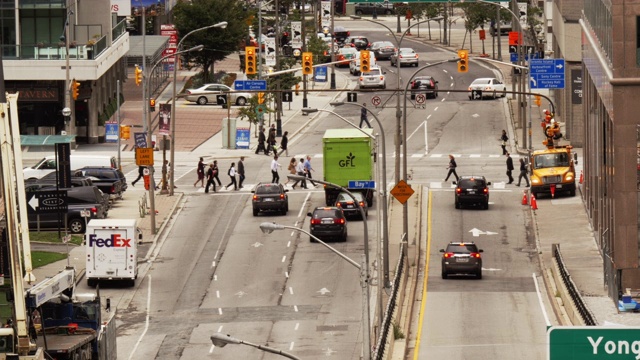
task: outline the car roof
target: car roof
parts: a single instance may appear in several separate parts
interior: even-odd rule
[[[372,44],[381,44],[387,46],[395,46],[389,41],[377,41]]]
[[[435,77],[426,75],[424,76],[418,76],[413,79],[415,80],[426,80],[435,79],[433,78]]]
[[[462,176],[459,176],[460,179],[479,179],[486,180],[486,178],[484,176],[480,175],[475,176],[473,175],[466,175]]]
[[[478,78],[474,80],[473,83],[480,82],[484,82],[493,80],[497,80],[494,78]]]

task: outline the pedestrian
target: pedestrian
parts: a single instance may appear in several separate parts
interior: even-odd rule
[[[514,180],[514,179],[512,176],[512,172],[514,169],[513,161],[508,152],[506,154],[507,158],[506,163],[507,168],[506,175],[507,175],[509,180],[508,184],[512,184]]]
[[[265,131],[263,127],[261,127],[258,136],[258,144],[255,154],[257,154],[261,151],[265,152],[266,155],[266,149],[265,145],[266,137],[264,133],[264,131]]]
[[[526,187],[530,186],[529,180],[527,174],[527,164],[526,164],[524,159],[520,157],[520,172],[518,180],[518,184],[515,185],[520,187],[522,178],[524,178],[526,182]]]
[[[296,160],[295,158],[291,158],[290,162],[287,169],[288,170],[290,175],[296,175]],[[289,183],[290,180],[287,176],[287,180],[285,184],[285,185]]]
[[[201,187],[204,187],[205,171],[205,165],[203,159],[203,157],[200,157],[200,159],[197,165],[197,174],[198,178],[196,182],[195,182],[193,186],[196,187],[197,183],[199,182],[201,183]]]
[[[368,111],[366,107],[366,103],[363,103],[363,107],[361,109],[361,118],[359,126],[361,129],[363,126],[363,122],[366,123],[366,124],[368,128],[372,128],[368,120]]]
[[[312,177],[311,172],[314,171],[315,171],[311,165],[311,158],[308,154],[306,157],[306,159],[304,162],[305,174],[309,180],[311,184],[311,185],[315,187],[317,185],[312,181]]]
[[[216,180],[218,184],[218,186],[222,186],[222,184],[219,178],[219,168],[217,162],[217,160],[214,160],[213,165],[213,174],[214,180]]]
[[[457,165],[454,157],[451,153],[449,156],[449,164],[447,168],[448,170],[447,177],[443,180],[446,182],[452,173],[455,177],[456,179],[456,183],[459,179],[459,178],[456,171]]]
[[[279,179],[278,168],[282,166],[278,163],[278,154],[274,155],[271,165],[272,179],[271,183],[278,183],[280,178]]]
[[[271,128],[269,132],[267,139],[267,148],[265,152],[265,155],[269,155],[272,150],[273,150],[275,154],[276,150],[274,146],[275,146],[277,142],[276,141],[276,135],[275,128]]]
[[[216,192],[216,183],[214,179],[214,165],[212,162],[209,166],[209,168],[206,173],[207,183],[205,189],[205,193],[208,193],[211,185],[213,186],[213,192]]]
[[[301,184],[302,188],[307,189],[306,181],[305,179],[304,158],[301,158],[296,166],[296,174],[303,177],[301,180],[296,180],[292,186],[292,189],[296,189],[295,188],[299,181]]]
[[[139,181],[139,180],[143,178],[144,174],[145,166],[139,166],[138,169],[138,177],[130,184],[133,186],[135,186],[135,183]]]
[[[236,173],[235,164],[236,163],[232,162],[229,169],[228,170],[228,174],[230,178],[230,183],[225,186],[225,190],[229,188],[228,187],[232,185],[234,186],[234,190],[238,190],[237,186],[236,177]]]
[[[507,147],[507,142],[509,139],[507,135],[506,130],[502,130],[502,133],[500,138],[501,142],[502,152],[503,150],[503,155],[505,155],[507,154],[506,145]]]
[[[239,176],[239,179],[238,188],[241,189],[243,188],[243,182],[245,178],[244,160],[244,156],[241,156],[239,161],[238,163],[238,167],[237,171]]]
[[[284,153],[286,155],[284,156],[289,156],[288,153],[288,147],[287,149],[288,143],[288,131],[285,131],[281,139],[280,145],[281,149],[279,156],[280,155]]]

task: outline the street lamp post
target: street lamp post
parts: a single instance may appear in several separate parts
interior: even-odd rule
[[[178,52],[172,55],[174,56],[173,81],[171,115],[171,128],[170,151],[170,169],[171,177],[170,175],[169,195],[174,196],[174,189],[175,147],[175,135],[176,119],[175,115],[176,107],[176,99],[177,91],[176,86],[177,78]],[[207,26],[193,30],[185,35],[178,43],[176,50],[180,50],[183,42],[188,36],[196,32],[212,28],[226,28],[228,23],[225,21],[213,25]]]
[[[154,167],[150,165],[149,170],[150,183],[149,188],[150,216],[151,226],[151,233],[156,235],[155,210],[155,195],[154,172]],[[144,82],[146,85],[146,89],[150,89],[150,81],[154,70],[157,66],[173,56],[192,51],[201,51],[204,47],[202,44],[189,49],[178,51],[174,54],[165,56],[158,60],[151,68],[149,72],[146,72],[147,77]],[[145,125],[147,132],[147,141],[148,147],[152,142],[152,130],[149,117],[145,117]],[[144,93],[144,105],[148,106],[150,99],[149,93]]]
[[[306,234],[329,249],[352,265],[360,270],[360,283],[362,290],[362,314],[363,348],[363,360],[371,360],[372,351],[371,346],[370,309],[369,273],[368,250],[368,238],[367,221],[363,220],[365,245],[362,264],[360,265],[356,262],[329,245],[309,232],[298,227],[265,222],[260,225],[261,230],[267,234],[277,230],[291,229]],[[359,205],[359,201],[346,189],[335,184],[314,179],[314,181],[328,186],[339,188],[350,196],[358,206],[362,218],[366,220],[364,209]],[[288,178],[292,180],[304,180],[306,176],[294,175],[289,175]]]
[[[246,341],[232,337],[228,334],[214,333],[210,338],[214,346],[223,347],[229,344],[238,344],[250,346],[269,353],[277,354],[290,359],[297,360],[301,359],[293,355],[280,350],[275,349],[265,346],[256,344]]]
[[[60,36],[60,40],[65,42],[65,69],[66,73],[65,84],[65,106],[62,112],[64,117],[65,123],[65,129],[68,133],[71,131],[71,127],[74,122],[73,122],[75,111],[71,111],[71,95],[70,72],[70,58],[69,54],[70,50],[70,39],[69,20],[70,16],[74,14],[70,9],[67,14],[63,35]]]

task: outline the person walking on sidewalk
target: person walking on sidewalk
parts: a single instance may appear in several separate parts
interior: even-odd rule
[[[296,173],[296,160],[295,158],[291,158],[290,162],[287,169],[290,175],[295,175]],[[284,185],[286,185],[291,181],[287,176],[287,180]]]
[[[237,171],[239,176],[239,179],[238,188],[241,189],[243,188],[243,182],[245,178],[244,158],[244,156],[241,156],[239,161],[238,163],[238,167]]]
[[[524,159],[520,157],[520,172],[518,180],[518,184],[515,185],[519,187],[521,184],[521,180],[524,178],[526,182],[526,187],[530,186],[529,180],[527,174],[527,164],[526,164]]]
[[[232,162],[229,169],[228,170],[228,174],[230,178],[230,183],[225,186],[225,190],[229,188],[228,187],[232,185],[234,186],[234,190],[238,190],[237,186],[236,177],[236,173],[235,164],[236,163]]]
[[[279,155],[285,154],[285,156],[289,156],[288,153],[288,147],[287,149],[288,143],[288,131],[285,131],[281,139],[280,145],[281,149]]]
[[[133,186],[135,186],[136,182],[143,178],[144,174],[145,166],[139,166],[138,169],[138,177],[130,184]]]
[[[448,178],[453,174],[456,179],[456,183],[459,179],[459,178],[456,171],[457,165],[457,164],[453,155],[451,153],[449,156],[449,164],[447,168],[448,172],[446,178],[442,181],[448,181]]]
[[[276,152],[275,145],[277,145],[275,128],[273,126],[269,131],[269,133],[267,139],[267,149],[266,147],[265,155],[269,155],[272,150],[275,154]]]
[[[506,163],[507,168],[506,175],[508,176],[509,182],[506,184],[512,184],[514,180],[513,175],[512,177],[512,172],[514,169],[513,161],[508,152],[506,154],[507,158]]]
[[[278,168],[282,166],[278,163],[278,154],[274,155],[273,159],[271,163],[272,180],[270,181],[273,183],[278,183],[280,178],[279,179]]]
[[[300,159],[296,167],[296,174],[303,177],[301,180],[296,180],[292,186],[292,189],[296,189],[295,188],[299,181],[301,184],[302,188],[307,189],[306,181],[305,179],[304,158],[300,158]]]
[[[258,136],[258,145],[256,149],[255,154],[257,154],[261,151],[262,151],[266,154],[267,154],[267,150],[265,146],[266,137],[264,131],[265,133],[264,127],[260,128]]]
[[[213,163],[213,177],[216,182],[217,180],[218,186],[220,186],[221,188],[222,184],[219,178],[219,169],[217,164],[217,160],[214,160]]]
[[[209,166],[209,168],[206,173],[207,183],[205,189],[205,193],[209,193],[209,188],[212,184],[213,188],[213,192],[216,192],[216,184],[214,178],[214,165],[212,162]]]
[[[506,146],[509,139],[507,135],[506,130],[502,130],[502,133],[500,138],[501,142],[501,147],[503,152],[503,156],[507,154]]]
[[[317,185],[312,181],[312,177],[311,172],[314,171],[315,171],[312,166],[310,160],[311,162],[311,158],[308,154],[306,157],[306,159],[304,162],[305,173],[311,184],[311,185],[315,187]]]
[[[203,157],[200,157],[200,159],[197,165],[197,174],[198,178],[196,182],[195,182],[193,186],[196,187],[197,183],[199,182],[201,183],[201,187],[204,187],[205,171],[205,165],[203,159]]]
[[[368,111],[366,107],[366,103],[363,103],[363,107],[361,109],[361,118],[359,126],[361,128],[363,127],[363,123],[367,123],[366,124],[368,128],[372,128],[368,120]]]

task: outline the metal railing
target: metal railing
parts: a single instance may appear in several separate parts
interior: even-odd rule
[[[560,276],[567,289],[568,292],[575,305],[578,312],[586,325],[591,326],[597,325],[595,317],[582,298],[580,292],[571,277],[564,263],[560,250],[560,244],[552,244],[552,255],[556,260]]]

